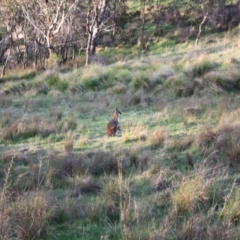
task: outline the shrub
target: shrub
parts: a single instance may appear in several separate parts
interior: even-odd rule
[[[83,82],[83,87],[87,89],[94,90],[98,89],[100,86],[100,80],[97,78],[87,78],[89,79],[85,79]]]
[[[45,79],[45,80],[49,85],[50,86],[57,86],[57,85],[59,82],[60,81],[59,76],[57,73],[51,73],[47,75]]]
[[[132,79],[132,85],[135,91],[136,90],[137,90],[141,88],[147,90],[149,90],[150,86],[150,82],[149,77],[147,73],[144,73],[140,71],[136,72],[134,72]]]
[[[106,69],[102,66],[97,64],[94,64],[86,68],[84,68],[81,77],[81,83],[83,88],[90,90],[94,90],[98,89],[102,87],[101,82],[101,78],[104,79],[104,69]]]
[[[62,92],[64,92],[68,89],[69,85],[70,84],[66,81],[59,81],[57,84],[57,89]]]

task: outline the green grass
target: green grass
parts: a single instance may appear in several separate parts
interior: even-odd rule
[[[22,233],[19,229],[28,229],[18,220],[31,219],[39,220],[29,234],[40,239],[200,239],[207,239],[210,233],[218,239],[236,239],[234,234],[239,235],[239,157],[240,147],[239,128],[239,64],[230,60],[234,58],[239,59],[238,52],[231,49],[236,46],[238,39],[237,34],[228,48],[220,41],[216,44],[206,44],[202,38],[202,45],[196,50],[191,42],[174,45],[173,40],[165,39],[151,45],[148,55],[135,58],[139,53],[137,48],[102,49],[101,54],[120,61],[109,65],[97,64],[88,67],[59,72],[55,70],[28,76],[18,72],[16,79],[0,81],[0,87],[4,91],[0,96],[0,184],[2,194],[0,200],[0,218],[15,224],[0,225],[2,237],[11,238],[10,233],[15,232],[21,240]],[[118,137],[106,137],[106,126],[117,106],[122,112],[120,118],[121,132]],[[37,205],[27,205],[29,212],[24,210],[23,205],[35,201]],[[40,199],[38,193],[44,193]]]

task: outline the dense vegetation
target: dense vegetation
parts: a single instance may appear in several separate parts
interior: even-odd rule
[[[172,37],[186,27],[175,29],[173,24],[170,32],[167,24],[163,28],[166,32],[158,39],[147,41],[147,49],[137,44],[138,35],[133,32],[132,44],[102,47],[101,43],[97,51],[97,62],[86,67],[68,64],[54,67],[39,71],[30,68],[10,70],[0,81],[0,239],[150,239],[216,239],[223,240],[238,239],[240,234],[239,222],[240,214],[240,123],[239,94],[240,88],[239,27],[220,32],[210,31],[202,35],[198,44],[195,43],[196,36],[179,41]],[[114,137],[106,137],[106,126],[117,106],[123,112],[120,119],[121,135]],[[79,62],[83,56],[78,56]]]

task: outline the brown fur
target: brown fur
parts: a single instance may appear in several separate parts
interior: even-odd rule
[[[118,115],[122,113],[117,109],[116,109],[112,119],[108,122],[107,127],[107,135],[110,136],[116,136],[117,131],[120,131],[119,121],[118,120]]]

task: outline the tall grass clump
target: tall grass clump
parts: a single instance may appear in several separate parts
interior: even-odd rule
[[[1,190],[0,203],[0,239],[11,239],[15,238],[23,240],[35,239],[39,239],[41,237],[46,237],[46,228],[47,226],[49,213],[51,208],[49,203],[51,196],[47,192],[43,191],[33,191],[21,196],[17,191],[12,193],[10,188],[11,184],[10,181],[10,177],[13,165],[13,161],[12,159],[7,170],[3,187]],[[39,182],[40,185],[40,179]],[[11,197],[14,196],[14,198]]]
[[[64,93],[69,87],[69,82],[66,80],[62,80],[57,83],[57,88],[59,91]]]
[[[188,211],[192,208],[193,208],[195,203],[204,201],[208,199],[207,192],[207,186],[202,177],[200,176],[196,176],[191,178],[187,177],[185,178],[181,181],[179,183],[175,189],[172,194],[172,204],[175,209],[179,212],[184,212]]]
[[[173,93],[177,98],[182,97],[189,97],[193,95],[196,87],[192,81],[183,73],[177,73],[169,77],[164,81],[163,80],[163,85],[162,85],[164,89],[169,89],[171,93]]]
[[[126,66],[118,64],[114,64],[116,65],[112,65],[107,69],[105,74],[108,78],[109,83],[115,83],[120,82],[124,84],[126,84],[130,82],[131,80],[131,73],[130,69]]]
[[[149,90],[150,86],[149,73],[140,71],[135,71],[132,75],[132,88],[135,90],[143,89],[145,90]]]
[[[233,223],[238,223],[240,219],[240,193],[239,189],[234,189],[225,197],[225,201],[224,205],[219,214],[221,219],[222,219],[223,223],[230,225]]]
[[[59,84],[60,78],[58,74],[59,73],[52,72],[50,73],[45,77],[45,81],[49,84],[50,87],[55,86],[57,86],[58,82]]]
[[[163,148],[164,146],[165,140],[166,140],[168,136],[168,132],[164,129],[162,128],[158,128],[153,131],[153,132],[148,135],[150,135],[149,137],[150,145],[152,149]]]
[[[147,138],[147,131],[146,127],[144,127],[142,123],[136,123],[138,124],[131,123],[127,123],[124,127],[123,125],[124,131],[122,133],[122,138],[125,143],[136,141],[145,141]]]
[[[11,209],[9,205],[9,195],[8,191],[11,183],[10,182],[10,177],[13,165],[13,157],[7,169],[5,178],[4,179],[4,183],[2,188],[0,188],[1,189],[0,200],[0,239],[7,240],[11,238],[12,236],[12,230],[10,213],[11,213]]]
[[[78,144],[81,146],[87,145],[87,144],[89,141],[89,135],[87,134],[81,134],[79,137]]]
[[[75,117],[71,116],[70,117],[66,119],[63,123],[61,127],[61,131],[65,133],[67,133],[67,132],[76,130],[78,126],[77,119]]]
[[[105,74],[106,72],[106,67],[103,66],[99,64],[94,64],[90,66],[83,69],[80,80],[81,83],[83,88],[85,89],[92,90],[101,89],[105,86],[106,88],[107,82]]]
[[[120,220],[123,237],[124,236],[128,235],[127,226],[130,219],[130,215],[131,211],[130,212],[131,206],[131,196],[129,187],[129,183],[123,176],[123,171],[122,160],[118,161],[118,187],[119,195],[120,213]]]
[[[211,87],[209,88],[215,92],[220,93],[227,91],[234,91],[236,92],[240,90],[240,82],[239,71],[230,69],[231,70],[219,71],[212,71],[206,74],[204,78],[204,82]]]
[[[232,117],[231,113],[228,113],[228,116],[224,114],[220,119],[219,124],[215,130],[209,128],[205,129],[196,136],[196,144],[198,149],[202,151],[204,149],[205,153],[217,152],[225,157],[229,166],[232,166],[240,163],[240,140],[239,136],[240,130],[240,126],[237,119],[235,121]],[[229,119],[232,119],[230,123]]]
[[[23,139],[29,138],[38,135],[42,137],[46,137],[50,135],[51,133],[55,133],[56,129],[56,127],[54,123],[49,123],[48,121],[42,120],[37,116],[33,116],[29,119],[18,119],[12,123],[11,123],[6,126],[5,127],[2,132],[2,140],[15,140],[20,138]]]
[[[35,239],[46,236],[46,229],[48,221],[49,207],[50,207],[48,201],[46,192],[34,192],[25,197],[19,197],[15,203],[14,206],[13,218],[16,224],[17,237],[24,240]]]
[[[204,55],[202,55],[193,63],[189,61],[186,68],[186,74],[190,76],[192,78],[200,77],[204,76],[204,75],[212,70],[217,68],[218,67],[218,63],[217,65],[216,61],[210,59],[206,56]]]
[[[74,143],[74,136],[69,132],[68,132],[65,137],[64,142],[64,149],[66,153],[68,153],[72,152]]]
[[[69,82],[65,79],[66,80],[61,80],[60,76],[59,74],[54,72],[50,72],[47,76],[46,74],[45,81],[48,83],[49,87],[53,87],[60,91],[60,92],[64,92],[68,89],[69,85]]]

